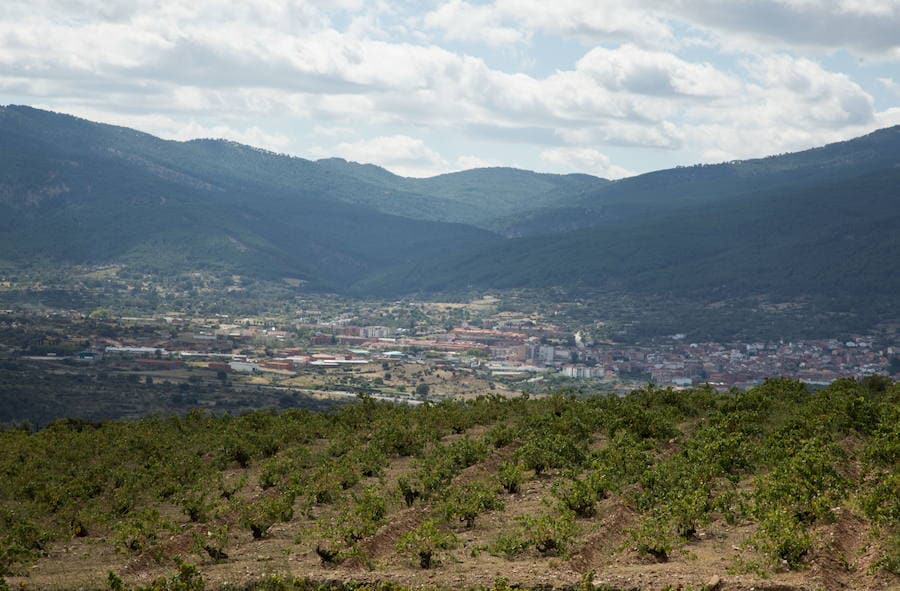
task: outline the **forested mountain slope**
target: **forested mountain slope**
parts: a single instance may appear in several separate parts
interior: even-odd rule
[[[591,197],[594,210],[602,213],[591,227],[573,232],[521,238],[485,249],[474,248],[448,256],[437,265],[405,269],[386,279],[384,285],[404,284],[406,289],[441,290],[460,285],[504,287],[580,285],[638,291],[728,295],[751,292],[790,296],[801,294],[846,295],[896,294],[900,284],[900,143],[900,126],[852,141],[802,153],[754,161],[663,171],[612,183]]]
[[[853,140],[803,152],[739,162],[665,170],[612,182],[585,175],[551,175],[501,168],[471,170],[425,179],[402,178],[378,167],[331,159],[313,162],[219,140],[165,141],[139,132],[24,107],[0,108],[0,263],[11,267],[117,263],[154,273],[202,271],[305,280],[310,288],[387,295],[489,288],[581,286],[633,293],[669,293],[709,299],[747,293],[789,298],[801,296],[856,298],[860,307],[877,298],[890,302],[900,288],[900,125]]]
[[[468,226],[424,221],[384,213],[350,202],[348,195],[374,190],[353,178],[326,174],[313,162],[276,155],[232,143],[216,141],[171,142],[133,131],[22,107],[8,107],[0,113],[0,259],[15,264],[123,263],[153,272],[206,270],[303,279],[320,288],[342,289],[368,274],[417,258],[427,258],[445,250],[448,243],[476,244],[495,240],[490,233]]]

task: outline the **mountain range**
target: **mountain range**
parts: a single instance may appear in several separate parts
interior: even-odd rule
[[[119,264],[151,273],[215,272],[244,274],[264,279],[300,279],[310,289],[370,295],[393,295],[478,289],[563,286],[715,299],[741,294],[759,294],[777,298],[820,296],[893,299],[900,290],[900,125],[812,150],[759,159],[663,170],[616,181],[581,174],[555,175],[505,168],[482,168],[421,179],[399,177],[380,167],[332,158],[316,161],[278,154],[223,140],[166,141],[140,132],[22,106],[0,107],[0,266],[12,269],[38,265]]]

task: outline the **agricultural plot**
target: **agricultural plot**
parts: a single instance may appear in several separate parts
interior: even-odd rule
[[[489,396],[411,407],[381,403],[365,397],[330,412],[291,410],[216,416],[197,410],[185,416],[96,423],[62,419],[37,432],[12,428],[0,432],[0,572],[10,589],[349,589],[555,587],[593,589],[893,589],[900,580],[900,385],[871,377],[861,382],[842,380],[814,393],[798,382],[774,379],[748,391],[719,394],[705,387],[682,391],[645,388],[624,396],[573,397],[561,392],[543,398]]]

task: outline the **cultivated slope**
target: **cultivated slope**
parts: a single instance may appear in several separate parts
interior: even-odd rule
[[[186,416],[110,422],[59,421],[34,434],[15,428],[0,432],[0,572],[11,588],[60,589],[130,588],[200,590],[196,577],[203,576],[207,589],[327,589],[300,580],[390,582],[412,589],[536,588],[630,590],[690,589],[812,591],[897,589],[900,569],[898,386],[885,379],[869,378],[860,383],[845,379],[813,394],[796,381],[772,380],[746,392],[721,394],[702,388],[678,392],[648,388],[625,396],[517,398],[481,397],[476,400],[407,407],[364,400],[327,414],[297,410],[216,417],[197,409]],[[173,575],[180,560],[197,566]],[[156,576],[168,579],[146,588]]]

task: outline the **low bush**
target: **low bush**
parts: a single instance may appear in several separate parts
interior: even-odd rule
[[[416,528],[404,534],[398,541],[396,547],[397,551],[414,559],[422,569],[431,568],[436,562],[440,554],[444,551],[455,547],[458,542],[456,536],[450,532],[441,529],[435,521],[429,519]]]

